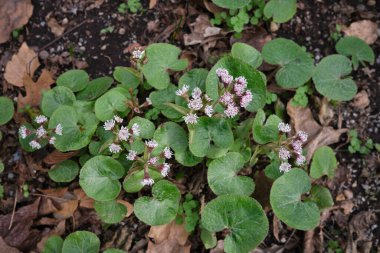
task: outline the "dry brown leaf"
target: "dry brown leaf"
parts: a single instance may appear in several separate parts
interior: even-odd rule
[[[61,36],[64,32],[65,31],[65,27],[61,26],[55,18],[51,17],[48,15],[49,17],[46,18],[47,22],[47,24],[53,34],[57,37]]]
[[[117,200],[117,202],[123,204],[127,209],[127,213],[125,217],[129,217],[134,211],[134,206],[127,201],[123,200]]]
[[[351,25],[347,28],[343,28],[342,31],[348,36],[356,36],[363,40],[368,44],[372,44],[376,41],[378,37],[377,30],[377,25],[376,23],[369,20],[362,20],[349,24]]]
[[[149,9],[151,9],[155,7],[157,3],[157,0],[150,0],[149,5]]]
[[[8,41],[10,33],[15,29],[20,28],[26,24],[32,15],[33,11],[33,6],[30,0],[0,0],[0,44]]]
[[[42,198],[40,206],[38,211],[39,215],[47,215],[55,212],[59,210],[57,208],[54,204],[52,199],[48,198]]]
[[[206,9],[210,12],[214,14],[214,15],[224,11],[226,10],[216,5],[215,4],[208,0],[203,0],[203,3]]]
[[[321,102],[318,116],[319,120],[323,126],[328,126],[331,122],[334,116],[334,111],[329,103],[328,99],[325,97],[324,97]]]
[[[77,200],[79,200],[79,206],[85,208],[93,209],[94,207],[94,200],[86,195],[86,193],[80,188],[74,190],[74,195],[75,195]]]
[[[215,248],[211,249],[210,252],[211,253],[224,253],[224,241],[222,240],[218,240],[217,242],[217,246],[216,244]]]
[[[362,109],[367,108],[365,107],[369,106],[370,102],[368,95],[369,94],[365,91],[363,90],[358,93],[357,94],[354,98],[352,102],[352,105],[357,108]]]
[[[58,219],[66,219],[72,217],[74,213],[77,209],[80,201],[78,200],[77,195],[73,194],[74,193],[69,192],[67,187],[63,188],[53,189],[40,190],[46,195],[46,198],[51,198],[52,202],[57,209],[57,211],[53,212],[54,216]]]
[[[175,221],[171,222],[171,223],[159,226],[152,226],[149,232],[148,236],[151,240],[149,241],[148,246],[147,253],[160,253],[164,252],[189,253],[191,246],[188,240],[189,233],[184,228],[183,224],[178,224],[177,225]]]
[[[80,152],[78,151],[66,152],[64,153],[57,150],[54,150],[54,151],[48,154],[43,160],[43,162],[49,165],[53,165],[59,163],[68,159],[78,154]]]
[[[354,216],[349,223],[349,230],[348,243],[346,253],[370,253],[372,246],[373,234],[371,228],[373,224],[376,224],[377,220],[376,214],[372,211],[362,211]],[[362,244],[360,248],[358,247],[360,242]]]
[[[215,27],[212,26],[207,15],[203,14],[200,14],[196,19],[194,23],[190,24],[191,34],[185,34],[184,37],[184,41],[185,45],[190,45],[201,44],[205,42],[206,38],[212,37],[221,34],[221,28]]]
[[[47,232],[37,244],[37,250],[38,248],[39,252],[43,252],[42,251],[44,247],[45,243],[50,236],[55,235],[61,236],[65,231],[66,226],[66,222],[67,221],[63,220],[58,223],[58,224],[55,228]]]
[[[25,41],[21,46],[17,54],[13,55],[11,61],[8,62],[5,69],[4,78],[11,84],[20,87],[24,86],[24,76],[28,76],[33,77],[36,70],[40,65],[37,55],[33,50],[29,48]]]
[[[70,200],[62,201],[62,202],[58,204],[59,208],[59,210],[55,212],[54,213],[54,217],[58,218],[59,219],[66,219],[72,217],[75,211],[77,210],[79,201],[75,199],[74,200]]]
[[[1,252],[14,253],[19,253],[20,251],[16,248],[9,246],[0,235],[0,248]]]
[[[42,98],[42,92],[46,90],[49,90],[51,85],[55,82],[52,78],[51,74],[48,70],[44,69],[44,71],[43,69],[41,75],[35,83],[29,75],[25,75],[23,79],[23,84],[24,82],[26,92],[26,96],[25,97],[20,94],[19,93],[17,103],[18,105],[18,109],[24,108],[27,105],[33,106],[37,106],[39,105]]]

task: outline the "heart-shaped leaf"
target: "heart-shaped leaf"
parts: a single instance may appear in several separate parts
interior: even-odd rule
[[[86,88],[89,82],[89,77],[87,73],[83,70],[69,70],[59,76],[56,82],[58,86],[64,86],[72,90],[73,92],[77,92],[82,90]]]
[[[175,101],[176,97],[175,93],[177,89],[174,85],[170,84],[167,88],[160,90],[151,92],[149,96],[152,102],[153,107],[154,107],[160,110],[163,115],[170,119],[177,120],[177,119],[181,119],[183,115],[171,107],[170,107],[165,103],[170,103]]]
[[[314,66],[313,60],[308,53],[303,50],[299,45],[292,41],[287,39],[279,38],[271,41],[265,44],[262,51],[262,55],[265,61],[270,64],[277,65],[280,67],[275,76],[277,84],[282,87],[287,88],[296,88],[301,86],[307,82],[311,77],[313,72]]]
[[[131,193],[139,192],[143,187],[141,183],[144,177],[144,172],[142,168],[140,170],[134,171],[125,177],[125,179],[123,183],[123,187],[126,192]],[[162,179],[162,177],[161,173],[156,170],[150,169],[148,171],[151,178],[155,181]]]
[[[310,170],[310,176],[316,179],[320,178],[324,175],[326,175],[330,178],[334,177],[336,166],[337,168],[337,161],[334,152],[330,147],[326,146],[321,146],[323,147],[320,147],[314,152]]]
[[[213,3],[220,7],[228,9],[238,9],[243,7],[249,4],[250,2],[250,0],[212,0]]]
[[[281,120],[277,115],[270,115],[265,123],[265,114],[264,111],[260,109],[257,113],[256,115],[252,126],[253,138],[257,143],[261,144],[265,144],[271,142],[277,141],[279,137],[278,132],[279,132],[278,128],[278,124],[282,121]]]
[[[128,126],[130,129],[133,125],[134,124],[138,124],[140,129],[140,133],[139,137],[143,138],[144,139],[148,139],[152,138],[155,130],[155,126],[151,121],[144,118],[142,118],[138,116],[136,116],[129,121]]]
[[[203,228],[201,230],[201,234],[200,236],[203,243],[206,249],[210,249],[215,247],[217,244],[217,239],[215,233],[213,233]]]
[[[66,160],[58,164],[52,169],[50,169],[48,173],[50,178],[54,181],[57,182],[70,182],[75,179],[75,178],[78,174],[79,170],[79,166],[78,165],[75,161],[71,160]]]
[[[211,98],[215,100],[219,98],[218,90],[218,86],[219,80],[216,74],[216,70],[219,68],[224,68],[228,70],[230,74],[234,77],[243,76],[247,79],[247,88],[252,92],[253,100],[247,108],[248,111],[252,112],[264,107],[266,100],[266,85],[259,71],[258,71],[250,65],[236,58],[230,56],[226,56],[219,60],[213,67],[210,71],[207,77],[206,82],[206,92]]]
[[[82,100],[86,100],[90,101],[95,99],[101,96],[102,95],[109,89],[113,82],[113,79],[110,77],[101,77],[93,80],[89,82],[88,86],[77,94],[77,99]]]
[[[311,230],[319,224],[320,214],[318,206],[314,202],[308,201],[302,201],[302,195],[310,191],[311,187],[310,179],[306,172],[300,169],[295,168],[286,173],[275,181],[272,186],[270,194],[270,203],[275,214],[278,218],[289,226],[301,230]]]
[[[173,45],[162,43],[155,43],[157,44],[152,44],[146,48],[147,63],[143,67],[143,73],[145,77],[150,85],[157,89],[165,89],[171,83],[170,81],[169,70],[179,71],[184,70],[187,66],[187,60],[182,59],[178,59],[179,54],[180,56],[181,50]]]
[[[27,151],[28,152],[32,152],[36,150],[32,148],[29,143],[33,140],[35,140],[37,137],[35,133],[36,130],[31,124],[27,123],[22,126],[25,126],[28,131],[33,133],[34,134],[30,134],[24,139],[23,139],[19,132],[18,138],[21,146],[23,150]],[[47,145],[48,141],[45,139],[40,139],[38,142],[40,143],[41,147],[43,147]]]
[[[137,88],[141,81],[140,82],[139,71],[138,73],[135,69],[127,67],[116,67],[114,72],[113,75],[115,79],[116,80],[121,83],[122,87],[126,88],[127,89],[131,88],[133,89]]]
[[[127,93],[128,95],[128,91],[120,87],[109,90],[106,93],[96,100],[95,105],[95,114],[98,119],[102,121],[105,121],[113,118],[114,115],[120,113],[126,113],[130,111],[131,110],[127,107],[127,103],[128,98]]]
[[[234,57],[239,59],[255,68],[258,68],[262,63],[263,59],[259,51],[257,50],[253,47],[247,44],[239,42],[237,42],[232,45],[231,51],[231,55]]]
[[[331,207],[334,205],[333,199],[329,190],[326,188],[320,185],[314,185],[311,190],[310,192],[311,196],[310,195],[310,200],[316,203],[321,211],[324,209]]]
[[[56,109],[52,115],[49,122],[49,128],[53,129],[59,124],[61,124],[63,134],[59,136],[58,134],[56,137],[56,141],[54,145],[57,149],[63,152],[81,149],[89,144],[92,136],[96,130],[98,122],[94,114],[92,113],[80,113],[77,109],[72,106],[62,105]]]
[[[14,111],[14,107],[13,102],[10,98],[6,97],[0,97],[0,109],[1,107],[0,114],[0,126],[5,124],[13,118]]]
[[[155,184],[152,189],[152,197],[143,196],[137,199],[134,205],[134,210],[136,217],[145,223],[149,225],[154,226],[166,224],[172,221],[176,216],[178,211],[181,194],[175,185],[165,180],[161,180]]]
[[[120,192],[121,186],[119,179],[124,176],[125,171],[121,164],[113,158],[106,156],[95,156],[86,162],[82,168],[80,172],[80,185],[87,195],[92,198],[99,201],[103,201],[112,200],[116,198]]]
[[[86,231],[77,231],[68,235],[63,243],[62,252],[63,253],[98,253],[100,249],[100,241],[97,236],[93,233]]]
[[[44,115],[48,117],[50,117],[57,108],[61,105],[73,105],[73,104],[76,100],[74,93],[68,88],[63,86],[56,86],[56,87],[50,90],[43,92],[43,94],[41,104],[41,109]]]
[[[346,77],[351,73],[352,69],[350,60],[346,56],[340,55],[331,55],[322,59],[315,69],[313,76],[313,81],[318,92],[327,98],[339,101],[347,101],[352,99],[356,95],[357,89],[356,83],[352,79],[351,77]]]
[[[116,200],[111,200],[107,201],[95,201],[94,206],[95,209],[97,213],[100,217],[103,222],[108,224],[112,224],[120,222],[124,218],[127,213],[127,207],[124,205],[115,201]]]
[[[60,236],[54,235],[52,236],[50,236],[46,241],[43,248],[42,253],[60,253],[62,252],[63,240]]]
[[[209,164],[207,173],[207,177],[208,183],[211,189],[214,193],[218,195],[229,194],[235,193],[236,194],[248,195],[248,196],[252,194],[254,190],[254,183],[251,177],[243,176],[237,176],[237,173],[243,168],[244,164],[244,157],[239,153],[235,152],[231,152],[226,154],[226,155],[214,160]]]
[[[247,196],[231,194],[219,196],[215,199],[209,202],[205,207],[202,214],[201,223],[204,228],[211,232],[218,232],[227,229],[228,234],[224,240],[224,251],[228,253],[246,253],[251,251],[263,241],[268,232],[268,220],[260,204],[255,200]]]
[[[273,18],[273,21],[277,23],[283,23],[289,21],[296,13],[297,5],[297,1],[295,0],[270,0],[266,5],[264,9],[264,14],[266,18]]]

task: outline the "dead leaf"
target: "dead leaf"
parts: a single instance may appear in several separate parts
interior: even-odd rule
[[[134,206],[127,201],[123,200],[117,200],[117,202],[123,204],[127,209],[127,213],[125,217],[129,217],[133,212],[134,210]]]
[[[343,201],[339,203],[338,202],[338,207],[342,209],[344,214],[347,215],[351,214],[352,211],[355,206],[352,200],[345,200]]]
[[[211,249],[210,252],[211,253],[224,253],[224,241],[222,240],[218,240],[217,242],[217,246],[216,244],[215,248]]]
[[[212,26],[207,15],[203,14],[201,14],[196,18],[195,22],[189,25],[191,30],[191,34],[185,34],[184,37],[184,44],[187,45],[203,44],[204,43],[206,38],[215,36],[221,34],[221,28]]]
[[[160,253],[164,252],[189,253],[190,251],[191,245],[188,241],[189,234],[184,228],[183,224],[178,224],[174,221],[171,223],[159,226],[152,226],[149,232],[148,237],[152,240],[149,240],[148,246],[147,253]]]
[[[24,86],[24,80],[23,80],[26,75],[32,77],[33,77],[36,70],[40,65],[37,55],[33,50],[29,48],[25,41],[21,46],[17,54],[13,55],[11,60],[7,63],[4,75],[4,77],[7,81],[13,85],[20,87]],[[11,0],[7,2],[12,2]]]
[[[214,14],[214,15],[224,11],[226,10],[216,5],[215,4],[208,0],[203,0],[203,3],[206,9],[210,12]]]
[[[358,93],[357,93],[352,102],[352,105],[357,108],[362,109],[363,109],[370,105],[370,101],[368,97],[368,93],[365,91],[363,90]]]
[[[346,249],[346,253],[359,253],[357,252],[366,253],[370,253],[372,246],[373,234],[371,228],[373,224],[376,224],[377,219],[376,214],[372,211],[362,211],[354,216],[349,223],[349,233],[348,244]],[[361,244],[361,247],[358,246]]]
[[[21,252],[17,249],[13,247],[10,247],[4,240],[0,235],[0,246],[1,252],[14,253],[18,253]]]
[[[42,198],[41,205],[40,203],[39,209],[38,211],[39,215],[47,215],[55,212],[59,210],[57,208],[54,204],[52,199],[48,198]]]
[[[155,7],[157,3],[157,0],[150,0],[149,5],[149,9],[151,9]]]
[[[65,27],[61,26],[58,22],[54,17],[51,17],[51,13],[49,13],[46,17],[47,24],[53,34],[57,37],[61,36],[64,32],[65,31]]]
[[[15,29],[23,27],[27,23],[33,12],[33,6],[30,0],[11,0],[13,1],[5,0],[0,0],[0,44],[8,41],[10,33]]]
[[[61,236],[65,231],[66,226],[66,222],[67,221],[63,220],[59,222],[55,228],[47,232],[37,244],[37,249],[38,249],[40,253],[44,247],[45,243],[49,237],[53,236],[51,235],[56,235]]]
[[[325,97],[324,96],[321,102],[318,116],[319,120],[323,126],[328,126],[331,122],[334,116],[334,111],[329,103],[328,99]]]
[[[23,79],[23,84],[24,82],[26,92],[26,96],[25,97],[20,94],[18,96],[17,105],[18,103],[18,108],[19,110],[23,108],[27,105],[34,106],[38,106],[40,103],[42,96],[42,92],[46,90],[49,90],[51,85],[55,82],[52,78],[51,74],[48,70],[44,69],[44,71],[43,69],[41,75],[35,83],[29,75],[25,75]]]
[[[66,152],[64,153],[57,150],[54,150],[54,151],[48,154],[43,160],[43,162],[49,165],[53,165],[59,163],[68,159],[78,154],[80,152],[78,151]]]
[[[376,23],[369,20],[362,20],[349,24],[351,25],[347,28],[343,28],[342,31],[348,36],[354,36],[358,37],[363,40],[368,44],[372,44],[376,41],[378,37],[377,30],[377,25]]]
[[[62,201],[62,202],[58,204],[59,208],[59,210],[55,212],[54,213],[54,217],[58,218],[59,219],[67,219],[73,216],[74,212],[77,210],[79,201],[75,199],[73,200]]]
[[[93,209],[94,207],[94,200],[86,195],[86,193],[80,188],[74,190],[74,195],[75,195],[77,200],[79,200],[79,206],[84,208]]]
[[[69,192],[67,187],[63,188],[53,189],[39,190],[41,191],[45,194],[44,198],[50,198],[52,202],[57,209],[57,211],[54,211],[53,214],[57,219],[66,219],[72,217],[77,209],[79,205],[79,200],[76,195],[70,192]],[[79,196],[78,192],[77,193]]]

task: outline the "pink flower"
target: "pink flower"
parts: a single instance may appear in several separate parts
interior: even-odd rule
[[[148,176],[149,177],[144,177],[144,178],[141,182],[142,185],[145,186],[152,186],[154,184],[154,180]]]
[[[189,86],[188,85],[184,85],[182,88],[177,90],[176,93],[177,96],[185,96],[183,95],[187,94],[188,90],[189,90]]]
[[[279,156],[281,160],[287,160],[289,159],[291,155],[289,151],[290,150],[285,149],[287,148],[281,147],[279,150]]]
[[[194,98],[196,99],[191,99],[188,104],[188,108],[194,110],[199,110],[203,107],[202,100],[201,98]]]
[[[158,143],[154,140],[147,140],[149,141],[145,141],[145,144],[147,147],[152,149],[157,147],[158,145]]]
[[[31,140],[33,141],[29,142],[29,146],[30,145],[32,149],[40,149],[41,147],[40,143],[39,143],[35,140]]]
[[[220,97],[219,101],[225,105],[227,105],[233,102],[233,96],[230,92],[226,92]]]
[[[63,128],[61,124],[58,124],[55,129],[55,134],[60,135],[58,136],[62,136],[63,132]]]
[[[289,133],[291,130],[290,126],[288,126],[290,125],[283,122],[280,122],[278,126],[279,131],[283,132],[284,133]]]
[[[173,154],[169,147],[165,147],[163,153],[165,158],[167,159],[171,159]]]
[[[239,113],[239,108],[237,107],[232,103],[228,105],[226,111],[225,109],[224,113],[227,117],[231,118],[235,116]]]
[[[124,120],[120,117],[116,115],[114,115],[114,120],[118,123],[122,123],[123,121]]]
[[[198,121],[198,116],[195,114],[190,113],[185,116],[183,116],[183,118],[186,124],[196,124]]]
[[[251,102],[253,98],[252,95],[251,91],[247,90],[245,93],[245,94],[241,99],[240,103],[241,107],[246,108]]]
[[[308,138],[308,134],[306,132],[302,131],[298,131],[297,135],[300,140],[304,143],[306,142]]]
[[[120,145],[113,143],[109,145],[109,151],[112,153],[119,153],[122,149]]]
[[[235,82],[236,82],[234,86],[234,90],[236,94],[236,95],[241,96],[243,95],[247,86],[247,79],[246,81],[245,77],[241,76],[236,78],[235,77]]]
[[[19,129],[19,133],[22,139],[25,139],[28,135],[28,131],[26,127],[25,126],[21,126]]]
[[[214,110],[212,106],[210,105],[206,105],[208,106],[205,106],[204,110],[205,114],[209,117],[212,117]]]
[[[296,165],[301,166],[299,165],[303,165],[306,161],[306,160],[305,156],[301,155],[298,155],[296,161],[295,160]]]
[[[302,154],[302,145],[303,143],[301,141],[297,140],[296,141],[292,141],[292,143],[291,144],[294,151],[296,153],[300,155]]]
[[[129,137],[130,133],[129,135],[129,131],[127,127],[122,126],[118,133],[118,136],[119,140],[123,141],[127,141]]]
[[[35,122],[39,124],[42,124],[48,121],[47,117],[43,115],[39,115],[35,118]]]
[[[115,124],[115,120],[113,119],[111,120],[109,120],[105,121],[104,126],[103,126],[106,131],[110,131],[114,128]]]
[[[167,177],[168,174],[170,170],[170,167],[171,165],[167,163],[164,163],[161,168],[161,174],[163,177]]]
[[[128,160],[133,161],[136,159],[137,153],[137,152],[133,150],[129,150],[128,156],[127,154],[126,157]]]
[[[202,92],[200,88],[196,87],[197,88],[194,88],[192,92],[192,96],[194,99],[199,98],[201,98],[202,94]]]
[[[158,158],[157,157],[153,157],[148,160],[148,164],[152,165],[156,165],[158,161]]]
[[[140,135],[140,126],[136,123],[135,122],[132,126],[132,129],[131,127],[133,135],[138,136]]]
[[[282,162],[279,168],[280,171],[283,172],[287,172],[291,169],[291,165],[290,164],[286,162]]]

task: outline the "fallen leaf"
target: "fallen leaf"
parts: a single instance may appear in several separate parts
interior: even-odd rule
[[[40,251],[38,252],[42,252],[42,251],[47,240],[47,239],[53,235],[56,235],[61,236],[65,231],[66,226],[66,222],[65,220],[61,220],[54,229],[50,230],[45,234],[44,234],[42,238],[37,244],[37,249]]]
[[[51,74],[48,70],[44,69],[43,68],[41,75],[35,83],[29,75],[25,75],[23,79],[23,84],[24,82],[26,92],[26,96],[25,97],[20,94],[19,93],[17,103],[18,107],[18,111],[19,110],[23,108],[27,105],[34,106],[38,106],[40,103],[42,96],[42,92],[46,90],[49,90],[51,85],[55,82],[52,78]]]
[[[19,253],[20,251],[16,248],[9,246],[0,235],[0,246],[1,252],[14,253]]]
[[[150,0],[149,5],[149,9],[151,9],[155,7],[157,3],[157,0]]]
[[[30,0],[11,0],[13,1],[5,0],[0,0],[0,44],[8,41],[10,33],[15,29],[23,27],[27,23],[33,12],[33,6]]]
[[[127,213],[125,217],[129,217],[133,212],[134,210],[134,206],[127,201],[123,200],[117,200],[117,202],[123,204],[127,209]]]
[[[38,211],[39,215],[47,215],[55,212],[59,210],[57,208],[54,204],[52,199],[48,198],[42,198],[41,205],[40,203],[39,209]]]
[[[178,224],[177,225],[175,221],[171,222],[171,223],[159,226],[152,226],[147,236],[152,240],[149,240],[148,246],[147,253],[160,253],[164,252],[189,253],[191,246],[188,240],[189,233],[185,229],[183,224]]]
[[[59,163],[68,159],[78,154],[80,152],[78,151],[66,152],[64,153],[57,150],[54,150],[54,151],[48,154],[43,160],[43,162],[49,165],[53,165]]]
[[[53,34],[57,37],[61,36],[64,32],[65,31],[65,27],[61,26],[55,18],[50,16],[53,13],[49,13],[45,18],[45,19],[47,22],[47,24]]]
[[[365,91],[363,90],[358,93],[357,94],[354,98],[352,102],[352,105],[357,108],[362,109],[366,108],[370,103],[370,101],[368,97],[368,93]]]
[[[208,16],[204,14],[200,14],[196,19],[195,22],[190,24],[191,34],[185,34],[184,37],[184,44],[187,45],[203,44],[204,43],[206,38],[215,36],[221,34],[221,28],[212,26],[211,24]]]
[[[360,20],[362,21],[352,22],[348,28],[343,28],[342,30],[346,35],[347,36],[355,36],[361,39],[367,43],[368,44],[372,44],[376,41],[378,37],[377,30],[377,25],[376,23],[369,20]]]
[[[79,202],[79,201],[75,199],[73,200],[66,200],[59,203],[58,202],[59,210],[55,212],[54,213],[54,217],[58,218],[59,219],[67,219],[73,216],[74,212],[77,210]]]
[[[4,77],[7,81],[13,85],[20,87],[24,86],[24,77],[27,76],[33,77],[36,70],[40,65],[37,55],[33,50],[29,48],[25,41],[21,46],[17,54],[13,55],[11,61],[8,62],[5,69]],[[12,2],[11,0],[7,2]]]
[[[219,240],[218,239],[217,244],[214,248],[210,250],[210,253],[224,253],[224,242],[223,240]]]
[[[203,0],[203,3],[206,9],[210,12],[214,14],[214,15],[224,11],[226,10],[216,5],[215,4],[208,0]]]
[[[57,209],[57,210],[53,212],[54,217],[58,219],[66,219],[72,217],[74,213],[77,209],[79,205],[80,201],[75,194],[69,192],[67,187],[63,188],[53,189],[39,190],[41,191],[45,194],[44,198],[49,198]]]
[[[80,188],[74,190],[74,195],[75,195],[77,200],[79,200],[79,206],[84,208],[93,209],[94,207],[94,200],[86,195],[86,193]]]
[[[372,227],[373,224],[376,224],[377,220],[376,214],[372,211],[362,211],[354,216],[349,222],[349,226],[348,244],[346,250],[347,253],[356,253],[360,252],[364,253],[368,253],[371,251],[373,238]],[[361,247],[359,248],[360,243]]]
[[[339,208],[341,208],[342,209],[344,214],[347,215],[351,214],[352,211],[355,206],[352,200],[345,200],[337,204]]]
[[[328,126],[331,122],[334,116],[334,111],[329,103],[328,99],[326,97],[322,97],[324,98],[321,100],[320,108],[318,116],[319,121],[320,121],[323,126]]]

